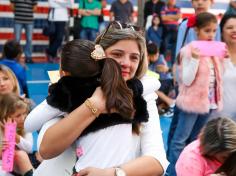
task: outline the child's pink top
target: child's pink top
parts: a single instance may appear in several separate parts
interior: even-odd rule
[[[176,164],[176,170],[177,176],[209,176],[215,172],[221,165],[221,163],[216,160],[212,160],[205,157],[201,155],[199,145],[200,147],[200,142],[199,140],[195,140],[195,141],[186,146],[182,152]]]

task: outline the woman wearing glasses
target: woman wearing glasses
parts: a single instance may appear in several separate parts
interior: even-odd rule
[[[43,138],[40,147],[40,153],[43,157],[48,159],[57,156],[64,151],[76,140],[77,154],[78,158],[75,167],[75,175],[86,176],[133,176],[143,176],[162,175],[168,164],[165,154],[157,110],[155,103],[156,96],[154,92],[159,87],[159,82],[144,76],[147,68],[146,47],[144,38],[140,32],[137,32],[135,27],[121,24],[116,22],[110,24],[107,28],[101,35],[97,37],[96,43],[100,45],[105,51],[105,55],[114,59],[120,64],[123,78],[127,81],[133,78],[142,78],[144,91],[143,95],[147,102],[147,107],[149,114],[149,118],[147,122],[140,122],[136,128],[130,124],[120,124],[104,128],[88,134],[82,137],[79,137],[84,130],[100,115],[107,112],[105,107],[106,99],[100,88],[97,88],[91,97],[89,98],[90,104],[84,103],[69,114],[68,117],[64,118],[48,129]]]

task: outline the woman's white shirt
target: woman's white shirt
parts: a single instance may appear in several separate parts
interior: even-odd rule
[[[214,115],[214,117],[220,116],[224,116],[232,118],[235,122],[236,120],[236,110],[235,106],[236,100],[236,96],[235,92],[236,88],[236,66],[230,61],[224,64],[225,71],[223,75],[223,110],[220,112],[216,112]]]

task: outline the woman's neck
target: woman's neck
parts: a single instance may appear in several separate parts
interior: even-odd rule
[[[236,44],[232,45],[233,44],[229,45],[228,44],[228,48],[231,61],[236,65]]]

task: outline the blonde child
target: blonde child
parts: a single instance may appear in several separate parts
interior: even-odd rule
[[[209,57],[203,56],[199,49],[193,47],[190,43],[181,49],[180,55],[179,78],[180,76],[179,87],[179,94],[176,99],[176,104],[179,109],[178,118],[178,122],[169,147],[169,160],[171,164],[168,169],[168,174],[172,176],[176,175],[175,170],[175,164],[181,152],[186,145],[191,141],[195,140],[199,132],[208,119],[210,114],[214,110],[220,110],[222,107],[222,81],[221,76],[223,61],[224,59],[214,56]],[[207,12],[203,12],[196,16],[195,27],[195,31],[197,35],[197,40],[208,41],[213,41],[215,37],[217,29],[217,20],[215,16]],[[225,59],[226,63],[228,60]],[[225,52],[225,57],[227,55]]]
[[[20,95],[20,90],[17,78],[16,77],[12,70],[8,67],[4,65],[0,64],[0,95],[5,94],[12,92],[18,95]]]
[[[27,154],[32,153],[33,139],[32,134],[30,133],[25,133],[24,130],[24,121],[26,116],[28,112],[28,104],[21,98],[17,95],[13,93],[9,93],[9,94],[0,95],[0,115],[1,129],[1,133],[4,134],[4,124],[7,122],[11,122],[15,121],[17,125],[16,143],[16,147],[14,159],[14,172],[20,174],[24,176],[31,176],[33,173],[33,167],[30,162],[29,158]],[[5,142],[2,149],[3,151],[6,146],[7,148],[7,141],[4,140],[2,136],[1,137],[1,141],[5,141]]]

